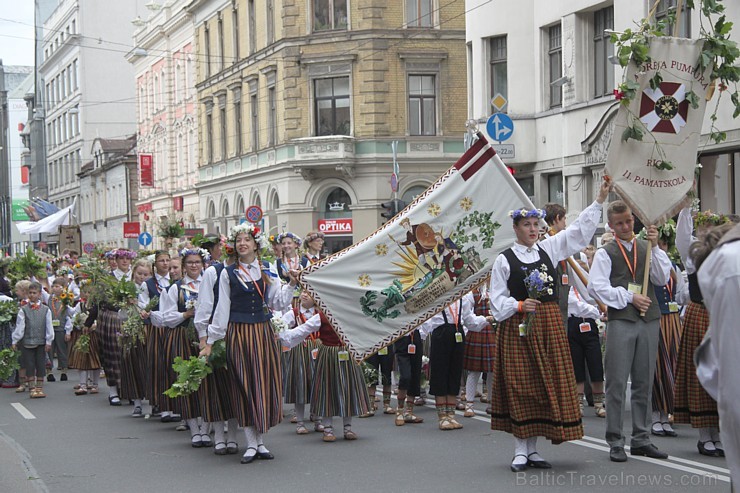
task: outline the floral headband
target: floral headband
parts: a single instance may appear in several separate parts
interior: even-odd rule
[[[130,251],[132,250],[122,249],[118,249],[110,251],[111,257],[118,258],[122,258],[135,259],[137,256],[136,252]]]
[[[706,211],[701,211],[697,212],[694,216],[694,223],[695,227],[704,226],[716,226],[724,224],[730,221],[724,214],[713,213],[710,209]]]
[[[300,247],[302,243],[302,239],[298,236],[290,232],[286,232],[279,234],[277,237],[277,243],[283,244],[282,243],[283,239],[288,238],[290,238],[298,245],[296,246]]]
[[[235,226],[231,229],[228,240],[231,244],[235,244],[237,237],[241,234],[247,233],[252,236],[260,249],[266,248],[265,240],[260,228],[250,223],[246,222]]]
[[[318,232],[313,232],[315,233],[311,233],[306,236],[305,241],[308,243],[315,240],[321,238],[322,240],[325,236],[324,233]]]
[[[73,273],[73,272],[72,268],[68,267],[64,266],[66,267],[60,267],[60,268],[56,270],[56,275],[59,276],[65,276]]]
[[[515,220],[521,218],[533,218],[544,219],[546,215],[545,211],[541,209],[536,209],[529,210],[522,208],[522,209],[510,211],[509,214],[510,217]]]
[[[273,235],[275,234],[268,236],[268,240],[270,244],[275,244],[279,243],[279,235]]]
[[[200,248],[185,248],[180,251],[180,256],[183,258],[190,255],[199,255],[205,263],[211,259],[210,253],[206,249]]]

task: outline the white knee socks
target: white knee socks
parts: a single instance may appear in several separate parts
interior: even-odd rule
[[[85,387],[87,384],[87,373],[89,373],[85,370],[80,370],[78,371],[79,377],[79,383],[81,387]]]
[[[466,401],[470,403],[474,402],[477,389],[478,382],[481,376],[481,372],[469,371],[466,382]]]
[[[212,422],[214,433],[214,440],[217,446],[221,443],[225,442],[224,431],[224,422],[222,421]]]
[[[295,406],[295,410],[297,421],[298,424],[302,424],[304,423],[305,415],[305,406],[304,402],[299,404],[297,403],[293,406]]]
[[[236,443],[237,441],[236,437],[238,426],[236,419],[228,419],[227,442],[232,442]]]
[[[537,452],[537,436],[531,437],[527,439],[527,455],[529,460],[540,461],[544,460]]]
[[[527,458],[528,448],[527,443],[527,439],[521,439],[514,437],[515,445],[515,455],[512,461],[512,465],[517,465],[526,464],[528,459]]]

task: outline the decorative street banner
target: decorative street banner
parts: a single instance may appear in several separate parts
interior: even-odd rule
[[[624,98],[616,116],[614,136],[610,145],[605,171],[614,181],[616,191],[630,206],[635,214],[646,224],[661,224],[678,212],[687,202],[687,194],[692,186],[697,158],[697,151],[706,104],[706,95],[710,85],[711,64],[701,72],[698,64],[704,40],[664,37],[651,37],[649,41],[649,61],[640,67],[631,61],[627,69],[625,86],[630,90],[630,95],[618,94],[617,99]]]
[[[478,133],[479,140],[443,175],[399,214],[367,238],[309,267],[302,272],[301,283],[328,318],[356,361],[361,361],[405,334],[478,285],[488,280],[493,262],[498,254],[512,244],[515,238],[508,213],[513,209],[534,207],[482,134]]]

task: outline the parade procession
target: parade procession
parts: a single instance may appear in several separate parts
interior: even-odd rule
[[[7,0],[0,0],[0,215],[0,492],[265,490],[270,491],[636,491],[733,491],[740,480],[740,412],[737,407],[740,302],[740,49],[735,41],[740,4],[729,0],[568,0],[509,2],[502,0],[263,0],[134,0],[103,5],[96,0],[34,0],[27,13]],[[35,66],[2,64],[28,47]]]

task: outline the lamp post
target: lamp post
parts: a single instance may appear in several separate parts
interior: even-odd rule
[[[5,254],[10,243],[10,190],[8,148],[7,132],[9,123],[7,92],[5,86],[5,74],[1,59],[0,61],[0,248]]]

